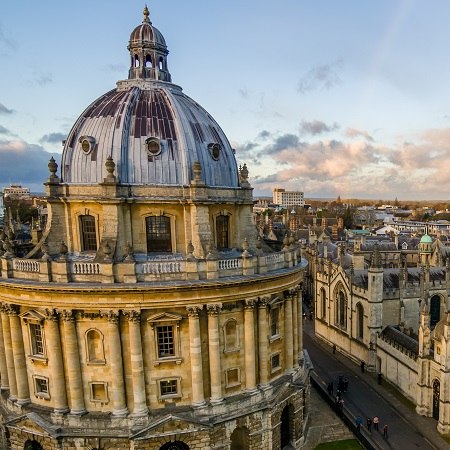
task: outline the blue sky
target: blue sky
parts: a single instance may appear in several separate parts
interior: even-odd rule
[[[170,52],[168,62],[173,81],[212,114],[224,130],[236,151],[238,163],[247,163],[255,195],[270,195],[273,186],[303,191],[306,197],[355,197],[385,199],[450,199],[450,64],[448,58],[450,43],[450,2],[443,0],[428,2],[417,0],[308,0],[245,0],[211,1],[155,0],[148,3],[152,23],[164,34]],[[129,59],[126,47],[131,30],[141,22],[144,2],[134,0],[54,1],[34,2],[17,0],[0,5],[0,187],[19,182],[39,192],[48,174],[47,163],[52,154],[58,160],[62,141],[83,109],[103,93],[115,87],[116,81],[127,77]]]

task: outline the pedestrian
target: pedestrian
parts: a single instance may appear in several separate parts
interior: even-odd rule
[[[342,398],[339,401],[339,410],[341,416],[343,413],[344,401]]]
[[[364,373],[365,369],[365,363],[362,359],[360,364],[361,372]]]
[[[313,318],[313,314],[311,310],[309,314],[309,318],[312,322]]]
[[[357,431],[359,432],[361,428],[362,420],[363,419],[359,416],[357,416],[355,422]]]
[[[382,374],[380,371],[377,376],[379,386],[380,385],[382,384]]]
[[[307,316],[305,312],[304,311],[303,316],[304,322],[306,322]]]
[[[369,416],[366,421],[368,431],[371,432],[372,422],[372,420]]]
[[[383,436],[386,440],[388,437],[388,425],[386,425],[388,424],[384,425],[383,430]]]
[[[342,392],[344,391],[343,378],[342,376],[339,376],[338,383],[338,390]]]
[[[340,389],[338,389],[336,395],[337,393],[337,398],[340,400],[342,396],[342,393]]]
[[[328,384],[327,389],[328,393],[330,396],[333,395],[334,386],[333,385],[333,381],[330,381]]]
[[[374,416],[373,421],[374,428],[377,432],[379,428],[379,420],[378,416]]]
[[[333,354],[337,353],[336,352],[336,346],[337,345],[333,344]]]

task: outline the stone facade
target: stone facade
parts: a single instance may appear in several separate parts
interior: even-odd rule
[[[288,237],[281,252],[264,252],[251,218],[253,201],[246,165],[238,169],[230,146],[216,122],[199,107],[180,95],[181,88],[171,84],[166,60],[161,61],[163,70],[138,70],[137,58],[149,65],[155,55],[167,56],[162,35],[152,25],[146,8],[143,22],[130,37],[131,79],[120,82],[117,97],[123,100],[121,109],[114,103],[99,112],[104,96],[85,111],[69,135],[63,154],[62,177],[58,176],[56,162],[50,160],[46,192],[49,217],[42,239],[25,258],[17,258],[9,241],[4,239],[0,256],[0,413],[9,449],[107,450],[174,449],[280,449],[289,444],[299,449],[304,439],[308,415],[310,366],[303,355],[301,314],[304,273],[307,264],[298,245]],[[150,171],[165,159],[170,148],[184,161],[182,166],[173,166],[167,183],[130,183],[146,170],[146,180],[165,176]],[[137,140],[137,125],[151,116],[172,131],[170,139],[151,122],[152,131]],[[182,117],[168,98],[174,94],[185,108],[195,108],[191,115]],[[164,98],[175,123],[173,127],[160,116],[163,106],[153,99]],[[122,111],[128,111],[131,128],[121,127],[122,139],[115,138]],[[218,163],[228,170],[228,176],[214,178]],[[207,144],[200,138],[212,133],[220,143]],[[83,163],[88,154],[92,163],[87,169],[70,166]],[[136,161],[134,152],[139,145],[146,159]],[[143,104],[135,111],[132,103],[138,93]],[[103,166],[88,174],[83,172],[103,161]],[[90,128],[89,119],[98,124],[99,135]],[[108,152],[112,147],[119,159],[116,163]],[[174,182],[186,176],[190,176],[186,185]],[[93,179],[88,184],[75,181],[89,176]],[[181,146],[194,138],[195,148]],[[206,122],[187,122],[189,116]],[[119,115],[111,122],[112,109]],[[157,97],[166,89],[167,97]],[[102,173],[103,182],[94,181]],[[126,180],[124,165],[130,171]]]

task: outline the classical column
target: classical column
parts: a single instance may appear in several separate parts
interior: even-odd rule
[[[268,313],[267,308],[270,300],[270,296],[266,296],[259,299],[258,308],[258,338],[259,360],[259,374],[260,376],[259,381],[262,388],[263,388],[269,384],[268,351]]]
[[[15,305],[9,308],[8,313],[10,321],[10,326],[12,346],[13,353],[17,387],[17,404],[22,405],[30,403],[30,397],[28,379],[26,364],[25,354],[21,324],[21,320],[18,314],[19,312],[18,307]]]
[[[5,390],[9,389],[8,371],[7,367],[6,352],[4,341],[3,328],[1,318],[0,321],[0,378],[0,383],[1,381],[0,389]]]
[[[293,350],[294,368],[298,368],[299,354],[299,324],[301,321],[301,317],[299,317],[298,307],[297,292],[297,288],[289,290],[292,296],[292,305],[293,327]]]
[[[72,311],[68,310],[64,310],[61,314],[64,323],[63,346],[67,364],[68,384],[70,388],[70,413],[74,415],[80,415],[86,413],[81,369],[80,358],[76,328],[75,318]]]
[[[290,371],[293,367],[293,361],[294,357],[293,348],[293,324],[292,309],[293,295],[289,292],[285,297],[285,311],[284,318],[285,338],[284,342],[285,354],[285,369]]]
[[[186,308],[188,313],[189,321],[190,354],[191,370],[192,396],[192,406],[203,406],[205,403],[204,397],[203,382],[202,355],[199,316],[199,312],[202,308],[202,306],[188,306]]]
[[[63,414],[69,412],[67,398],[65,378],[59,324],[59,315],[53,309],[46,309],[46,315],[45,328],[46,334],[45,334],[48,345],[48,362],[51,375],[51,397],[53,402],[54,412],[57,414]]]
[[[256,390],[256,367],[255,354],[257,350],[255,346],[255,320],[254,313],[256,300],[254,299],[246,299],[244,306],[244,342],[245,354],[244,352],[246,388],[249,392]]]
[[[218,316],[222,306],[221,304],[207,304],[208,316],[208,326],[209,348],[210,375],[211,389],[211,397],[210,399],[211,403],[219,403],[223,401],[221,375],[222,371],[221,368],[221,364],[219,342],[219,323]]]
[[[126,401],[122,354],[120,333],[119,326],[119,313],[116,311],[109,311],[105,314],[108,320],[108,330],[110,353],[110,359],[112,383],[112,395],[111,393],[113,408],[112,416],[125,417],[128,413]]]
[[[297,290],[297,295],[296,297],[298,313],[298,356],[296,356],[299,360],[303,360],[303,331],[302,308],[302,291],[300,287],[300,285]]]
[[[8,318],[7,312],[9,305],[7,304],[2,304],[1,312],[1,316],[3,332],[4,343],[6,360],[8,377],[9,382],[10,396],[9,394],[10,399],[14,401],[17,400],[17,384],[16,380],[14,358],[13,354],[11,337],[9,317]]]
[[[137,417],[146,416],[148,412],[146,397],[142,347],[141,334],[141,315],[140,311],[134,310],[124,311],[124,315],[128,318],[129,324],[130,356],[131,354],[131,367],[133,391],[134,404],[132,416]]]

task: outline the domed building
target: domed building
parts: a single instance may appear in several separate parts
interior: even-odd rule
[[[301,314],[302,286],[306,263],[295,240],[286,237],[281,252],[270,251],[258,238],[252,219],[253,198],[246,165],[238,168],[232,147],[214,118],[170,80],[165,39],[152,24],[146,7],[143,22],[132,31],[129,42],[130,64],[128,79],[117,83],[117,87],[95,100],[78,118],[65,141],[60,170],[53,158],[49,164],[50,176],[45,184],[48,209],[47,226],[39,243],[26,257],[18,258],[6,232],[3,238],[0,257],[0,367],[2,447],[15,450],[238,449],[277,449],[302,446],[308,416],[310,364],[303,354]]]

